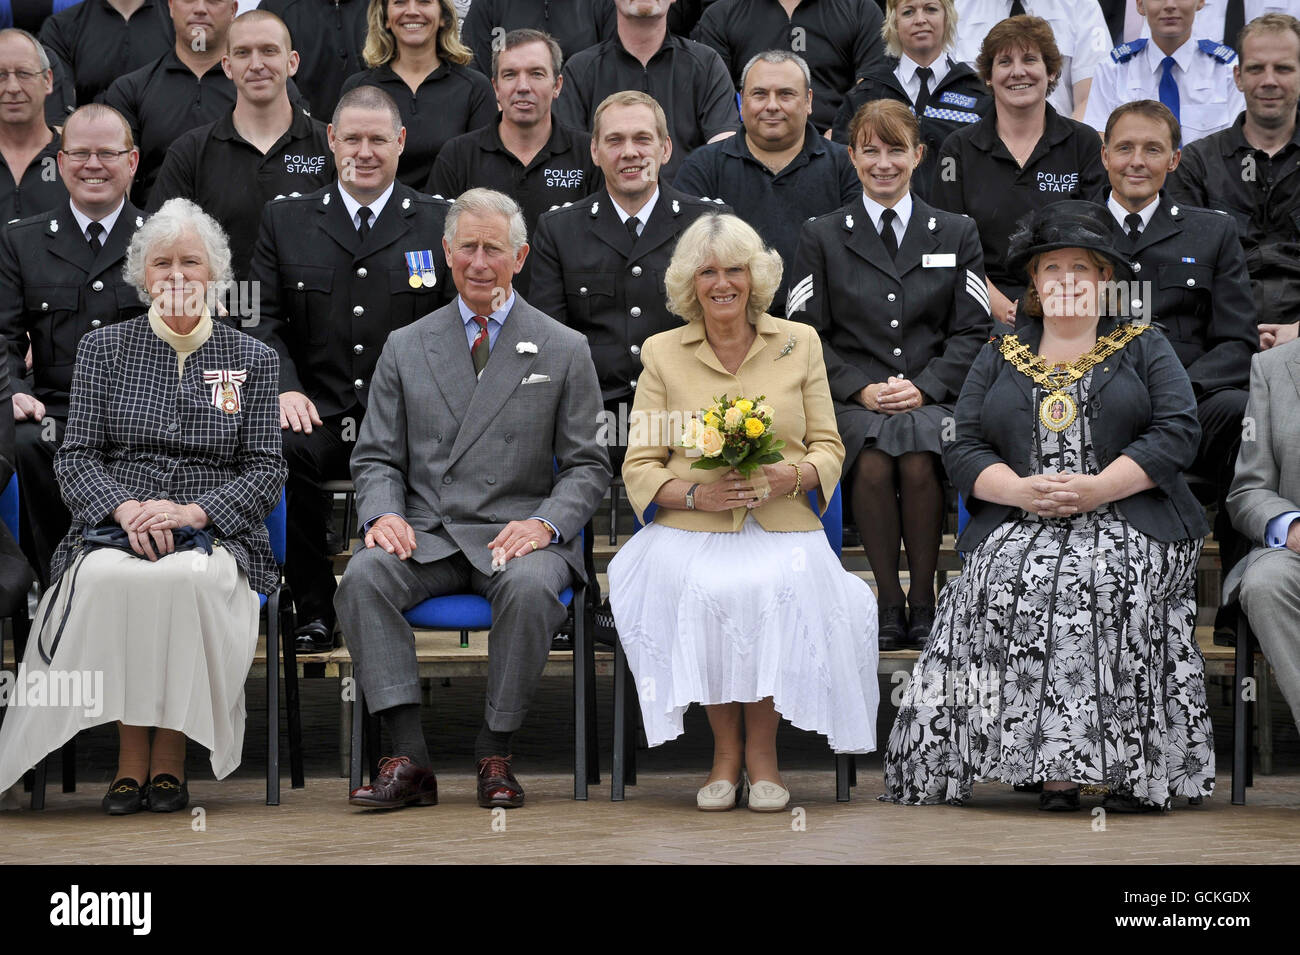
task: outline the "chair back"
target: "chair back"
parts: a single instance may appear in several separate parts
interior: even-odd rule
[[[15,540],[19,540],[20,526],[20,511],[18,477],[16,472],[11,478],[0,497],[0,518],[8,529]]]
[[[272,554],[277,564],[281,566],[285,565],[287,554],[287,510],[285,492],[282,488],[280,501],[264,521],[268,532]],[[3,507],[3,498],[0,498],[0,507]]]

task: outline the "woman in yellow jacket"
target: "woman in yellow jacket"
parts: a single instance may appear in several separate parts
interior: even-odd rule
[[[867,583],[843,570],[827,541],[807,493],[815,490],[824,512],[844,460],[818,336],[811,327],[767,315],[782,264],[751,227],[732,215],[711,214],[698,220],[681,237],[665,277],[670,308],[687,323],[645,341],[623,473],[629,499],[642,519],[654,504],[653,521],[620,550],[609,566],[612,607],[640,696],[646,734],[652,747],[681,734],[683,714],[692,702],[704,703],[715,739],[713,768],[696,801],[701,810],[731,809],[742,802],[748,771],[750,809],[777,812],[789,801],[778,770],[774,739],[780,718],[827,735],[836,752],[865,753],[874,750],[877,697],[876,603]],[[725,394],[770,405],[772,433],[783,442],[782,459],[747,478],[732,471],[692,469],[708,442],[695,451],[680,446],[687,419]]]

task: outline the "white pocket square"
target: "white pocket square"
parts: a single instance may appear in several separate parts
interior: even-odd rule
[[[547,375],[534,373],[529,375],[527,378],[522,379],[521,385],[526,385],[538,383],[548,382],[552,379]]]

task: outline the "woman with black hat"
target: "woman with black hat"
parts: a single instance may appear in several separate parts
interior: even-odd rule
[[[1128,322],[1106,303],[1128,301],[1129,267],[1115,247],[1105,210],[1087,201],[1062,201],[1029,214],[1012,237],[1008,259],[1029,278],[1026,324],[989,342],[978,356],[956,404],[955,438],[944,449],[946,470],[968,502],[972,517],[957,545],[967,556],[962,576],[941,593],[935,627],[902,701],[885,758],[886,801],[962,804],[979,780],[1041,789],[1041,809],[1077,810],[1081,783],[1107,787],[1106,808],[1123,812],[1168,809],[1175,795],[1198,801],[1214,789],[1213,737],[1205,698],[1203,662],[1195,641],[1195,570],[1207,524],[1181,473],[1195,458],[1199,435],[1193,390],[1171,346],[1156,328]]]

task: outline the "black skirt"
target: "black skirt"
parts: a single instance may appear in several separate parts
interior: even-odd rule
[[[849,403],[835,401],[837,424],[845,449],[843,477],[847,477],[859,454],[866,449],[878,450],[893,457],[912,452],[941,453],[944,427],[954,427],[954,406],[950,404],[926,404],[911,410],[892,415],[871,411],[857,402]]]

